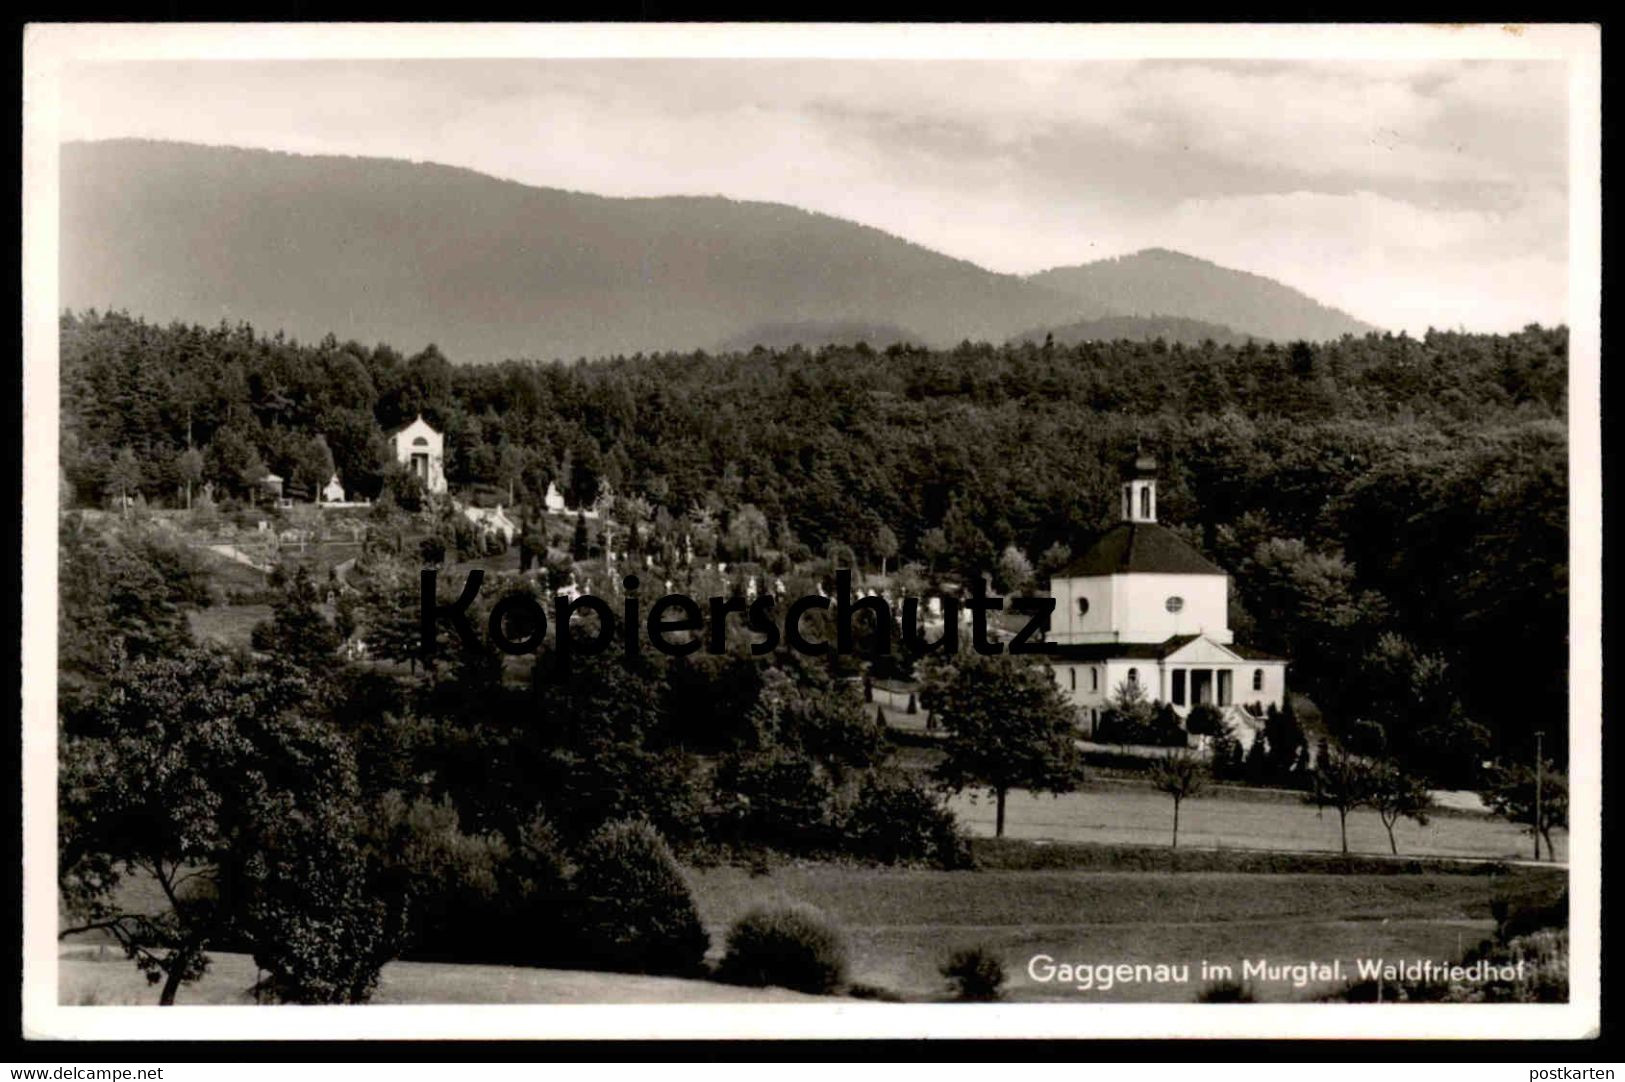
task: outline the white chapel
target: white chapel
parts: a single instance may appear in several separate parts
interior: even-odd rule
[[[1233,723],[1255,729],[1264,710],[1284,702],[1287,660],[1238,644],[1228,626],[1228,575],[1157,520],[1155,459],[1139,454],[1122,487],[1121,521],[1076,560],[1052,577],[1051,594],[1057,600],[1050,627],[1051,664],[1062,689],[1080,709],[1089,736],[1121,683],[1138,684],[1150,700],[1171,704],[1182,718],[1197,703],[1215,704]]]
[[[443,493],[448,490],[444,470],[444,439],[442,434],[431,427],[419,413],[414,421],[389,433],[388,437],[397,461],[408,468],[423,483],[425,490],[431,493]]]

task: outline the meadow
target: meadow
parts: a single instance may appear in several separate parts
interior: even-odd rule
[[[1127,845],[1168,845],[1171,839],[1172,801],[1145,784],[1102,782],[1059,796],[1012,793],[1007,803],[1006,835],[1011,838]],[[1341,847],[1337,812],[1304,803],[1301,793],[1225,788],[1221,793],[1189,799],[1181,807],[1179,841],[1180,848],[1223,848],[1339,852]],[[1400,855],[1529,861],[1534,854],[1528,830],[1484,814],[1440,810],[1430,815],[1426,827],[1403,819],[1394,830]],[[1348,841],[1351,854],[1390,855],[1388,836],[1375,812],[1361,807],[1348,816]],[[993,801],[969,793],[954,798],[950,804],[965,828],[975,835],[992,836],[994,829]],[[1567,859],[1567,832],[1553,831],[1559,863]]]
[[[1524,868],[1507,877],[1437,874],[1397,875],[1081,872],[1072,870],[947,872],[906,869],[852,869],[829,865],[798,865],[760,876],[732,867],[697,872],[692,876],[698,902],[713,935],[752,906],[772,901],[807,903],[822,909],[844,927],[853,949],[853,980],[892,991],[910,1000],[942,998],[946,991],[936,967],[956,947],[982,945],[999,955],[1010,977],[1005,996],[1011,1001],[1190,1002],[1200,992],[1200,985],[1123,986],[1110,993],[1085,993],[1029,979],[1026,965],[1040,952],[1065,962],[1189,964],[1197,971],[1202,961],[1238,966],[1243,957],[1289,962],[1344,960],[1346,970],[1360,956],[1453,958],[1494,931],[1489,904],[1498,891],[1545,899],[1562,890],[1562,873]],[[1326,984],[1300,988],[1288,984],[1257,987],[1260,1001],[1303,1000],[1331,988]]]
[[[1028,963],[1040,953],[1068,963],[1186,964],[1197,974],[1203,962],[1236,966],[1248,958],[1286,964],[1340,960],[1351,973],[1355,958],[1454,958],[1493,933],[1492,900],[1501,896],[1518,905],[1548,903],[1563,891],[1567,876],[1561,869],[1518,867],[1482,875],[1484,868],[1377,873],[1356,863],[1354,874],[1328,874],[1331,868],[1280,873],[1255,871],[1081,870],[1075,866],[1145,868],[1146,853],[1102,847],[1090,853],[1054,846],[1057,867],[1043,867],[1045,848],[1017,842],[976,843],[980,870],[954,872],[815,862],[786,863],[764,873],[734,866],[689,870],[688,877],[712,942],[710,961],[719,961],[731,923],[757,905],[798,902],[819,908],[842,928],[851,950],[851,981],[905,1001],[932,1001],[947,997],[937,966],[956,947],[981,945],[998,954],[1009,975],[1005,998],[1013,1002],[1191,1002],[1202,984],[1123,985],[1108,993],[1034,981]],[[539,1003],[793,1002],[807,999],[783,990],[741,989],[706,981],[534,968],[397,961],[385,966],[375,1003]],[[84,936],[62,946],[59,994],[63,1004],[156,1003],[157,994],[113,944]],[[253,962],[241,954],[215,953],[210,973],[181,992],[180,1003],[252,1003]],[[1301,986],[1286,981],[1254,987],[1260,1002],[1303,1001],[1332,989],[1326,981]],[[1238,855],[1205,859],[1198,867],[1265,867]]]
[[[812,1002],[814,998],[782,989],[738,988],[712,982],[638,975],[504,966],[394,961],[384,967],[372,1004],[584,1004]],[[71,1006],[151,1005],[157,1003],[158,993],[114,945],[98,944],[65,949],[59,962],[59,1003]],[[259,975],[250,956],[238,953],[214,952],[209,970],[200,980],[183,988],[178,1005],[252,1005],[252,989]]]

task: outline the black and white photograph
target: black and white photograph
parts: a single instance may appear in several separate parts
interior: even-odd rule
[[[1586,1037],[1600,1026],[1599,31],[1587,26],[151,26],[33,25],[24,41],[24,1034],[42,1037]]]

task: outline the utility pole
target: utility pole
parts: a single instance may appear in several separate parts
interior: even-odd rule
[[[1543,731],[1535,731],[1536,749],[1534,817],[1534,849],[1536,862],[1540,861],[1540,848],[1542,813],[1543,760],[1542,747]]]

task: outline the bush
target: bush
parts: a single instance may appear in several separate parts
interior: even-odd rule
[[[340,816],[314,815],[252,856],[233,888],[240,892],[245,903],[237,928],[247,938],[256,966],[265,972],[255,991],[281,1004],[360,1004],[370,1000],[383,965],[397,954],[400,941],[389,921],[387,907],[368,887],[365,864],[355,838],[345,832]]]
[[[1569,1001],[1569,934],[1566,928],[1548,928],[1511,940],[1506,946],[1483,951],[1483,957],[1492,963],[1503,966],[1523,965],[1523,978],[1508,982],[1493,982],[1452,988],[1451,1001],[1471,1002],[1563,1003]],[[1463,960],[1469,964],[1476,960],[1475,952],[1469,952]]]
[[[725,758],[714,778],[724,840],[760,844],[792,852],[815,851],[829,847],[834,840],[830,820],[835,791],[826,774],[809,755],[781,748],[766,752]]]
[[[504,909],[502,870],[511,857],[510,849],[498,835],[464,833],[456,807],[446,798],[437,803],[422,799],[408,803],[397,791],[383,793],[373,813],[369,842],[379,865],[378,890],[392,906],[403,937],[403,954],[414,959],[489,961],[507,957],[512,948],[508,933],[514,923]]]
[[[726,951],[718,976],[732,983],[755,986],[779,986],[814,994],[829,994],[846,982],[848,962],[846,945],[839,931],[818,911],[805,905],[754,909],[735,923],[728,934]]]
[[[1212,771],[1215,778],[1221,780],[1242,780],[1245,775],[1245,755],[1240,741],[1230,730],[1229,726],[1222,724],[1220,732],[1212,738],[1210,758]]]
[[[506,920],[505,952],[502,961],[545,965],[560,959],[569,959],[574,952],[569,944],[560,941],[559,928],[568,928],[571,915],[576,911],[570,880],[573,867],[558,831],[540,813],[518,826],[516,843],[512,845],[507,863],[500,868],[502,899],[501,914]]]
[[[1214,705],[1207,703],[1202,703],[1191,707],[1186,718],[1186,728],[1191,735],[1216,736],[1223,735],[1225,728],[1222,712]]]
[[[709,943],[691,893],[674,856],[659,833],[646,822],[622,820],[606,824],[591,837],[580,852],[574,885],[581,914],[577,923],[585,956],[602,967],[624,971],[684,975],[698,973]]]
[[[850,997],[855,999],[884,1002],[906,1002],[903,996],[887,988],[866,983],[854,982],[847,985],[847,993]]]
[[[1559,896],[1551,900],[1510,897],[1499,893],[1491,899],[1491,912],[1496,924],[1496,941],[1503,944],[1541,930],[1568,927],[1569,894],[1565,888]]]
[[[853,854],[889,864],[923,862],[947,869],[969,867],[969,842],[960,832],[956,818],[938,794],[902,772],[876,772],[866,775],[844,823],[843,833]]]
[[[1197,1003],[1255,1003],[1256,999],[1250,987],[1234,980],[1222,979],[1208,983],[1198,994]]]
[[[648,751],[628,742],[603,743],[580,754],[558,756],[552,765],[558,785],[544,800],[558,827],[568,835],[579,838],[607,822],[623,819],[644,819],[651,823],[664,839],[681,850],[700,839],[706,793],[693,758],[675,749]]]
[[[1482,961],[1498,967],[1516,967],[1522,962],[1521,976],[1510,981],[1496,979],[1481,982],[1455,983],[1442,980],[1383,982],[1376,980],[1351,980],[1326,995],[1324,1000],[1341,1002],[1556,1003],[1569,1001],[1568,974],[1569,949],[1567,929],[1547,928],[1500,945],[1488,940],[1465,952],[1460,962],[1468,967]]]
[[[957,999],[965,1001],[990,1001],[998,999],[1006,979],[1004,966],[997,956],[986,947],[979,946],[955,950],[938,970],[948,981],[951,991]]]
[[[1188,743],[1185,731],[1175,724],[1170,725],[1161,723],[1154,719],[1151,723],[1141,723],[1124,714],[1108,708],[1102,715],[1096,729],[1093,743],[1166,747],[1183,747]]]

